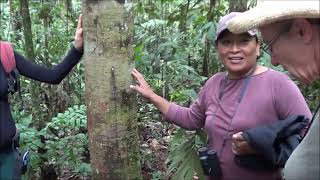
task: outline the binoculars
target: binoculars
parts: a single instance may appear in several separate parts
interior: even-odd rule
[[[209,150],[205,147],[203,147],[197,150],[199,155],[200,161],[204,174],[207,176],[218,178],[222,177],[222,173],[218,156],[216,151],[214,150]]]

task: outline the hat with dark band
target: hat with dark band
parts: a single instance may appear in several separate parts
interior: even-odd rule
[[[240,14],[226,22],[228,30],[234,33],[242,33],[248,31],[249,29],[261,27],[261,26],[283,20],[298,18],[320,18],[320,0],[258,0],[258,5],[251,9]]]

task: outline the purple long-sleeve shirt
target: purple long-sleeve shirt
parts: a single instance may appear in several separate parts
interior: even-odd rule
[[[270,69],[260,74],[251,76],[247,87],[243,95],[242,101],[238,104],[238,98],[244,83],[244,79],[236,80],[227,80],[221,100],[219,100],[219,93],[221,89],[221,83],[225,78],[225,73],[218,73],[208,80],[200,92],[197,100],[188,108],[182,107],[172,103],[166,116],[167,121],[186,129],[193,130],[200,128],[204,128],[207,132],[209,141],[208,144],[208,149],[213,149],[217,151],[219,155],[221,168],[223,173],[223,180],[272,180],[281,179],[281,170],[270,172],[258,172],[253,170],[249,170],[238,166],[233,161],[234,155],[232,151],[231,138],[233,133],[241,132],[259,126],[271,123],[281,119],[284,119],[290,115],[304,115],[310,118],[311,114],[303,96],[297,86],[284,74]]]

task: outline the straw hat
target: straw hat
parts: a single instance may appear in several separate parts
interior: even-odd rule
[[[229,30],[234,33],[242,33],[248,31],[249,29],[261,27],[261,26],[282,20],[297,18],[320,18],[320,0],[259,0],[257,6],[233,18],[227,22]]]

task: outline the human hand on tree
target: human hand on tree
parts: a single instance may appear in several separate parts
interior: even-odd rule
[[[145,80],[143,76],[140,72],[135,69],[133,69],[131,73],[134,78],[136,81],[136,85],[130,85],[130,89],[131,88],[141,95],[144,99],[149,100],[151,100],[152,96],[156,95]]]
[[[136,85],[130,85],[130,88],[134,90],[138,93],[145,99],[149,101],[154,104],[157,108],[162,114],[166,115],[169,109],[170,103],[166,100],[155,93],[153,91],[145,80],[143,76],[140,72],[135,69],[133,69],[131,73],[134,78],[136,81]]]
[[[82,18],[82,14],[80,14],[78,21],[76,32],[75,31],[74,45],[77,50],[81,52],[83,51],[83,27]]]

